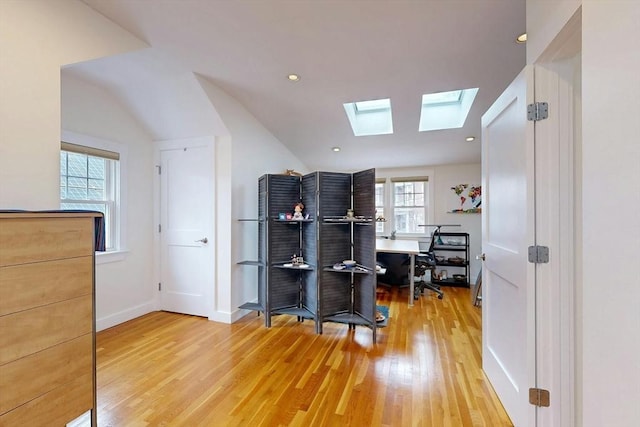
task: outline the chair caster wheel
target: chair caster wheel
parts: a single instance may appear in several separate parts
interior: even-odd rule
[[[438,299],[442,300],[443,299],[443,295],[438,295]]]

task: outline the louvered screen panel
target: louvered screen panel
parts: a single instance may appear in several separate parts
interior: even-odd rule
[[[333,216],[345,216],[348,208],[351,208],[351,174],[324,172],[319,172],[319,196],[318,200],[321,218]]]
[[[370,275],[355,275],[354,290],[354,312],[359,314],[367,320],[375,324],[376,288],[376,277],[374,273]]]
[[[324,317],[333,314],[350,311],[350,275],[346,273],[341,273],[330,271],[321,271],[319,278],[319,291],[320,295],[322,316]],[[321,237],[319,244],[319,261],[323,267],[332,267],[333,265],[351,257],[350,252],[350,224],[325,223],[321,223],[319,228]]]
[[[307,309],[313,314],[317,314],[318,308],[317,281],[317,271],[310,271],[308,272],[302,272],[302,306]]]
[[[363,216],[367,218],[373,218],[375,214],[375,169],[368,169],[370,170],[361,171],[353,174],[353,202],[354,214],[357,216]]]
[[[290,262],[293,255],[299,255],[300,249],[300,238],[299,225],[278,221],[280,213],[293,213],[294,205],[299,201],[300,187],[300,180],[298,176],[276,175],[267,175],[266,213],[267,229],[267,288],[269,303],[269,318],[272,311],[281,308],[297,306],[299,299],[299,271],[283,269],[273,267],[274,264]]]
[[[280,175],[269,175],[268,198],[269,203],[268,208],[268,214],[270,218],[278,218],[278,213],[289,213],[293,214],[295,204],[300,201],[300,178],[296,176]]]
[[[267,225],[265,221],[266,216],[267,176],[263,174],[258,181],[258,261],[264,264],[267,259]],[[266,268],[262,267],[258,267],[258,303],[264,308],[266,308],[267,298],[266,294],[267,290],[266,281],[267,281],[266,272]]]
[[[319,283],[322,304],[321,308],[322,312],[320,316],[324,317],[339,313],[350,312],[350,296],[351,290],[350,275],[346,273],[322,272],[322,279],[320,285]]]
[[[293,223],[278,222],[272,219],[269,224],[269,240],[270,264],[290,262],[293,255],[300,256],[301,251],[299,238],[300,238],[299,224]]]
[[[351,259],[350,246],[350,224],[330,224],[322,223],[319,228],[321,237],[319,241],[319,261],[322,267],[330,267],[347,259]]]
[[[318,303],[318,294],[317,289],[318,271],[319,265],[318,261],[317,232],[317,183],[318,173],[312,173],[302,177],[302,192],[301,196],[304,207],[303,213],[308,215],[314,222],[303,222],[301,226],[303,231],[302,248],[302,252],[306,263],[314,267],[314,271],[303,272],[303,289],[302,302],[303,306],[313,313],[317,315]]]
[[[370,269],[373,273],[369,275],[356,275],[354,283],[354,311],[375,325],[376,288],[377,278],[375,272],[375,262],[376,258],[375,245],[375,221],[366,223],[354,224],[354,250],[355,258],[361,264]],[[375,168],[353,174],[354,202],[354,211],[355,215],[373,219],[375,214]]]
[[[271,311],[281,308],[297,306],[298,302],[299,288],[299,276],[300,274],[298,270],[271,268],[269,271],[269,286],[271,295],[270,306]]]

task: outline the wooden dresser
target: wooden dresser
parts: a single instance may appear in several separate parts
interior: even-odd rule
[[[63,426],[91,409],[92,425],[96,426],[96,388],[94,268],[94,225],[96,214],[90,213],[0,213],[0,426]]]

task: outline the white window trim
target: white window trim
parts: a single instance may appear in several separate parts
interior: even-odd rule
[[[392,185],[394,179],[399,179],[415,177],[426,177],[428,181],[428,193],[427,198],[428,202],[427,211],[427,221],[431,223],[435,221],[434,211],[435,197],[435,172],[431,169],[411,169],[403,171],[397,170],[380,170],[376,169],[376,178],[379,182],[384,180],[385,188],[384,200],[385,208],[385,212],[389,209],[384,226],[384,231],[376,234],[379,236],[390,236],[391,232],[395,229],[395,222]],[[402,239],[415,239],[430,238],[430,227],[424,227],[424,233],[419,234],[407,233],[397,233],[396,237]]]
[[[107,252],[96,252],[96,264],[101,264],[120,261],[123,260],[128,252],[127,237],[127,182],[127,169],[128,150],[127,146],[123,144],[62,129],[61,136],[62,141],[92,148],[101,149],[119,153],[120,157],[118,164],[119,174],[119,179],[115,189],[115,200],[119,207],[119,212],[116,219],[116,226],[117,232],[115,236],[115,249]]]

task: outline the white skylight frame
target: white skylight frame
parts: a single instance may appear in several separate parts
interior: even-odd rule
[[[432,93],[428,94],[423,94],[422,99],[422,106],[429,105],[437,105],[453,103],[458,103],[462,100],[463,90],[455,90],[453,91]]]
[[[459,128],[463,126],[472,105],[478,92],[478,88],[472,88],[460,90],[428,94],[424,94],[422,100],[419,127],[420,132],[426,131]]]
[[[343,104],[352,129],[355,136],[364,136],[393,134],[393,125],[390,98],[382,99],[353,102]]]

